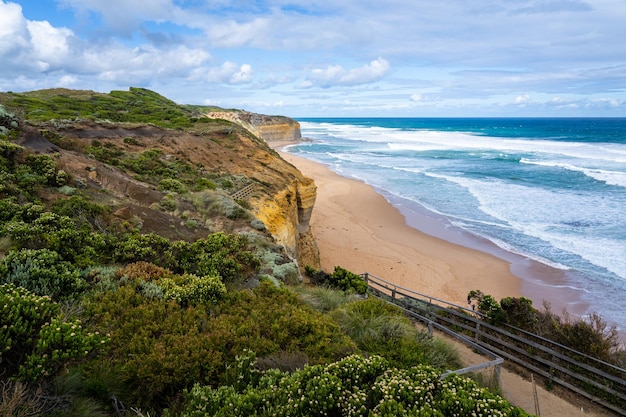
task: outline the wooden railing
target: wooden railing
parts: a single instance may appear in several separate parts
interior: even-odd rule
[[[256,185],[255,183],[251,183],[231,194],[231,198],[235,200],[243,200],[249,197],[254,191]]]
[[[458,337],[470,338],[474,343],[489,351],[492,356],[504,358],[525,368],[535,374],[543,376],[549,384],[557,384],[589,399],[621,415],[626,415],[626,370],[582,353],[540,336],[506,324],[494,326],[487,322],[484,315],[471,309],[401,287],[365,272],[361,276],[367,281],[369,294],[399,306],[408,314],[430,326],[447,329],[446,333],[452,333]]]

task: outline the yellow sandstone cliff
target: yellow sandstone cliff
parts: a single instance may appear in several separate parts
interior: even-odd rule
[[[210,118],[227,120],[240,125],[256,136],[267,141],[295,141],[301,138],[300,126],[298,122],[292,119],[282,116],[270,116],[241,111],[224,111],[220,112],[212,112],[205,115]]]
[[[319,268],[319,253],[314,239],[309,228],[309,223],[316,198],[316,186],[313,180],[305,176],[298,170],[277,155],[273,155],[263,162],[280,170],[282,175],[291,179],[287,186],[276,191],[273,195],[252,199],[251,203],[254,207],[255,216],[263,222],[276,241],[285,247],[288,254],[293,258],[298,260],[300,266],[310,265]],[[300,125],[297,121],[283,116],[269,116],[241,111],[208,112],[207,117],[226,120],[237,124],[243,127],[255,136],[268,142],[277,141],[297,141],[301,139]],[[279,161],[270,159],[279,157]]]

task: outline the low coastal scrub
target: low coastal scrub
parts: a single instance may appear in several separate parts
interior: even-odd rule
[[[97,120],[105,120],[113,122],[133,122],[147,123],[170,128],[182,128],[192,126],[191,112],[162,96],[156,93],[146,89],[131,87],[129,91],[113,91],[108,94],[102,94],[86,91],[77,91],[62,89],[51,89],[19,94],[7,93],[5,99],[6,106],[19,107],[28,117],[30,121],[45,123],[51,121],[84,119]]]
[[[382,356],[393,365],[399,367],[410,367],[416,364],[427,364],[442,369],[457,369],[462,367],[457,352],[439,340],[431,337],[424,331],[417,330],[415,326],[399,308],[376,298],[368,298],[349,303],[331,312],[332,317],[336,320],[344,332],[354,340],[362,351],[368,354]]]
[[[560,316],[551,311],[550,304],[544,304],[544,310],[539,310],[534,308],[530,299],[523,297],[518,298],[506,297],[499,302],[493,297],[478,290],[473,290],[468,295],[468,302],[474,302],[480,312],[486,315],[488,320],[493,324],[505,323],[551,340],[598,359],[624,367],[624,354],[620,339],[615,325],[609,326],[599,315],[594,313],[582,319],[574,320],[566,313]]]
[[[305,272],[313,284],[318,285],[324,285],[336,289],[344,291],[353,292],[360,294],[365,294],[368,287],[364,279],[358,275],[339,266],[335,266],[334,270],[332,274],[318,270],[308,265],[305,268]]]
[[[208,121],[197,118],[196,109],[180,106],[148,90],[132,88],[129,92],[98,93],[51,90],[22,94],[0,93],[0,100],[12,108],[0,114],[0,275],[0,414],[10,416],[125,416],[284,415],[472,415],[523,415],[502,399],[464,379],[437,379],[444,370],[459,366],[453,351],[423,333],[417,331],[399,310],[365,296],[367,285],[359,276],[338,266],[331,275],[308,269],[320,285],[316,303],[285,285],[299,279],[297,265],[284,256],[285,251],[267,237],[263,228],[238,230],[250,222],[248,208],[225,195],[224,189],[237,189],[250,182],[243,174],[223,172],[220,167],[209,173],[178,155],[170,156],[139,138],[66,140],[55,128],[70,127],[85,119],[112,128],[151,124],[171,129],[208,128]],[[56,154],[38,154],[14,143],[31,135],[60,147],[59,155],[68,147],[90,160],[104,162],[111,171],[147,183],[146,189],[158,197],[143,206],[128,196],[128,200],[69,177]],[[215,225],[217,231],[192,234],[165,221],[159,232],[142,230],[131,207],[138,207],[169,220],[180,213],[179,224],[192,220]],[[220,229],[230,219],[238,220],[230,230]],[[152,209],[150,204],[163,200],[162,211]],[[220,137],[225,141],[236,137],[229,130]],[[87,177],[94,168],[81,166]]]
[[[254,365],[249,354],[237,359],[248,366],[239,367],[239,376],[237,385],[224,385],[217,388],[196,384],[191,390],[185,391],[185,405],[181,414],[167,413],[167,416],[193,417],[226,416],[231,417],[246,416],[283,416],[287,417],[310,416],[488,416],[528,416],[525,412],[467,378],[454,375],[442,380],[435,368],[423,365],[402,369],[391,366],[386,360],[378,356],[365,357],[354,355],[325,366],[309,366],[292,373],[284,373],[275,370],[261,373],[249,365]]]

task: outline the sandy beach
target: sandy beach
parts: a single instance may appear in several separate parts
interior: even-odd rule
[[[438,220],[423,214],[401,212],[369,185],[338,175],[321,164],[279,150],[288,143],[271,143],[284,159],[296,166],[302,173],[314,179],[317,185],[317,198],[311,220],[311,228],[319,247],[322,269],[331,271],[338,265],[357,273],[367,272],[403,287],[461,305],[465,305],[468,292],[473,289],[479,289],[499,299],[508,296],[518,297],[531,295],[535,304],[550,296],[562,299],[561,303],[553,303],[554,307],[568,304],[577,298],[574,294],[547,292],[540,282],[534,282],[523,274],[547,274],[546,279],[561,279],[559,272],[511,254],[492,255],[488,244],[462,235],[455,235],[459,230],[442,230]],[[542,415],[553,417],[564,415],[579,416],[608,416],[603,410],[585,403],[585,410],[578,401],[573,403],[539,386],[538,394],[542,407]],[[507,399],[530,413],[534,411],[532,384],[528,379],[504,368],[501,374],[501,390]],[[481,362],[476,353],[455,341],[450,341],[457,347],[466,366]],[[417,231],[416,226],[428,233]],[[442,234],[443,239],[432,235]],[[451,241],[459,241],[465,244],[456,244]]]
[[[506,296],[521,296],[521,279],[511,272],[509,263],[492,255],[425,234],[408,225],[405,216],[370,186],[358,181],[340,176],[323,165],[282,151],[281,156],[295,166],[305,175],[314,179],[317,186],[317,198],[311,220],[311,228],[319,247],[322,269],[332,271],[336,265],[357,273],[367,272],[403,287],[462,305],[466,304],[468,291],[479,289],[499,299]],[[430,221],[427,217],[420,219],[412,216],[412,221]],[[271,143],[279,151],[283,144]]]

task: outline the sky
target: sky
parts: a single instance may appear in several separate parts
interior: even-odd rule
[[[203,104],[297,118],[312,117],[626,117],[626,0],[193,0],[0,0],[0,91],[19,92],[58,87],[106,92],[137,87],[149,88],[181,104]]]

